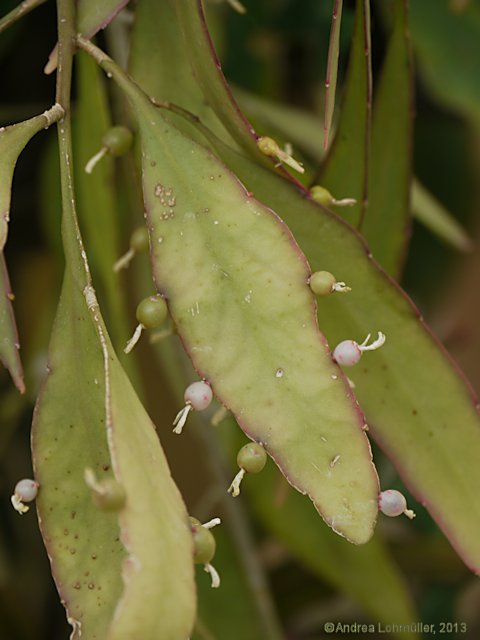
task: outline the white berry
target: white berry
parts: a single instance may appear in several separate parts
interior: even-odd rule
[[[184,392],[185,406],[178,413],[173,423],[174,429],[174,433],[181,434],[189,413],[192,410],[201,411],[207,408],[211,403],[213,396],[212,390],[209,384],[204,381],[198,381],[189,385]]]
[[[364,351],[373,351],[381,347],[385,343],[386,337],[382,332],[379,332],[376,340],[369,344],[371,334],[368,334],[365,340],[360,344],[352,340],[346,340],[339,343],[333,352],[333,358],[339,365],[348,366],[352,366],[358,363]]]
[[[26,513],[30,508],[23,503],[32,501],[36,498],[38,491],[39,484],[31,479],[22,479],[16,484],[13,495],[11,497],[11,501],[12,505],[17,512],[21,514]]]
[[[213,395],[211,387],[205,381],[197,381],[188,386],[184,394],[185,402],[189,403],[195,411],[200,411],[206,409],[211,403]]]
[[[22,479],[17,483],[15,487],[14,492],[21,500],[25,502],[29,502],[33,501],[36,497],[38,492],[39,485],[34,480],[30,479]]]
[[[415,518],[415,513],[411,510],[407,509],[407,504],[405,496],[397,490],[389,489],[391,490],[386,490],[380,493],[378,503],[379,508],[382,513],[390,517],[395,517],[404,514],[411,519]]]
[[[358,363],[361,357],[362,353],[357,342],[350,340],[344,340],[337,345],[333,352],[333,358],[339,365],[346,366],[352,366]]]

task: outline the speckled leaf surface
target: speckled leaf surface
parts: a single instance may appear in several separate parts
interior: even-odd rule
[[[369,332],[380,330],[387,335],[386,344],[373,354],[366,354],[357,366],[349,369],[348,375],[356,383],[355,392],[370,425],[370,432],[391,459],[409,489],[429,511],[464,561],[475,572],[480,574],[480,545],[477,533],[480,525],[480,506],[475,496],[480,488],[480,431],[479,404],[465,380],[423,321],[418,311],[402,290],[378,268],[359,236],[345,223],[309,200],[292,185],[234,152],[217,140],[216,147],[222,158],[257,197],[276,210],[294,234],[313,269],[327,269],[353,288],[349,295],[331,296],[318,302],[319,325],[332,345],[350,337],[360,341]]]
[[[378,485],[368,441],[363,430],[363,417],[339,368],[335,365],[316,324],[314,300],[307,284],[309,273],[305,259],[288,230],[274,214],[255,200],[213,155],[184,136],[161,117],[159,110],[120,73],[117,67],[104,61],[103,65],[128,93],[138,117],[142,145],[145,203],[151,236],[151,253],[156,287],[168,298],[170,312],[197,371],[211,382],[215,394],[236,416],[244,431],[252,438],[263,443],[292,485],[309,496],[332,529],[358,544],[370,538],[376,518]]]
[[[33,434],[35,475],[41,486],[38,503],[39,517],[42,531],[52,564],[52,571],[74,631],[73,638],[121,640],[133,637],[135,632],[153,638],[160,628],[166,639],[187,638],[193,624],[195,611],[191,538],[185,508],[170,473],[153,426],[136,396],[112,350],[97,307],[89,296],[88,303],[67,272],[51,345],[49,363],[50,373],[36,409]],[[98,478],[115,476],[126,490],[126,505],[118,515],[101,512],[93,504],[90,491],[83,478],[85,468],[93,468]]]
[[[332,207],[353,225],[358,225],[361,218],[366,187],[367,159],[369,148],[369,126],[371,97],[369,30],[370,26],[369,3],[362,0],[357,0],[354,34],[352,41],[349,66],[338,125],[330,151],[320,172],[319,183],[330,191],[335,198],[354,198],[358,202],[352,207]]]
[[[85,637],[92,640],[104,640],[117,602],[122,592],[121,564],[126,554],[120,540],[120,532],[116,514],[101,513],[93,504],[90,491],[83,478],[85,468],[92,467],[99,479],[112,476],[110,455],[106,435],[104,364],[96,333],[83,296],[67,272],[49,351],[49,375],[36,407],[33,427],[32,444],[35,476],[41,487],[37,501],[40,525],[52,566],[52,572],[69,619],[74,628],[73,639]]]
[[[410,191],[413,112],[413,88],[410,52],[410,38],[408,30],[408,13],[406,0],[396,0],[394,4],[394,25],[376,92],[373,112],[371,153],[368,180],[368,205],[361,230],[368,243],[375,258],[389,274],[399,276],[409,238],[410,211],[409,200]]]

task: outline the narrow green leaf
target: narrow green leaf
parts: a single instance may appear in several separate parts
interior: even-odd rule
[[[77,8],[77,18],[78,32],[84,35],[85,37],[90,38],[101,29],[105,28],[124,7],[128,4],[129,0],[102,0],[102,3],[97,0],[79,0]]]
[[[81,52],[76,56],[78,97],[73,116],[74,163],[79,222],[82,228],[94,278],[97,284],[100,299],[104,300],[105,314],[113,341],[117,348],[123,347],[128,339],[129,329],[126,320],[123,291],[119,284],[118,275],[114,273],[113,266],[119,256],[118,241],[120,218],[114,174],[114,160],[107,154],[95,167],[91,174],[85,173],[85,166],[90,158],[102,148],[102,138],[111,126],[107,95],[103,77],[96,64],[85,54]]]
[[[412,35],[420,74],[432,95],[446,106],[470,117],[478,125],[480,121],[480,84],[478,80],[478,61],[480,57],[480,14],[478,3],[470,2],[462,12],[454,12],[450,0],[417,0],[410,3]]]
[[[165,640],[186,639],[192,631],[195,615],[195,600],[193,566],[193,543],[186,510],[169,470],[153,426],[116,358],[102,319],[90,277],[90,271],[77,222],[71,162],[70,118],[68,113],[59,130],[63,216],[62,233],[66,263],[64,285],[49,352],[49,374],[35,410],[32,439],[35,475],[41,486],[38,502],[39,519],[58,589],[66,606],[68,618],[74,629],[71,638],[126,640],[136,636],[153,639],[160,631]],[[106,514],[93,505],[90,489],[84,479],[85,469],[91,469],[99,482],[112,473],[125,492],[125,502],[117,514]],[[63,62],[63,92],[68,94],[71,39],[64,37],[60,51]],[[71,17],[71,6],[60,5],[66,20]]]
[[[256,142],[257,137],[253,128],[242,113],[237,104],[224,77],[211,40],[206,23],[201,0],[176,0],[175,5],[184,40],[184,45],[188,53],[192,69],[205,98],[234,140],[262,165],[267,166],[273,166],[265,155],[259,151]]]
[[[420,183],[414,179],[412,184],[411,199],[411,206],[413,215],[434,234],[451,246],[461,251],[470,251],[473,247],[472,241],[465,230],[446,208]]]
[[[337,130],[330,151],[320,172],[319,183],[330,191],[336,199],[353,198],[358,203],[351,207],[331,207],[355,226],[360,223],[364,199],[366,194],[367,161],[369,150],[369,131],[371,96],[369,29],[370,25],[369,3],[364,0],[357,0],[355,25],[348,72]]]
[[[59,119],[63,111],[59,105],[55,105],[51,109],[42,114],[20,123],[6,127],[0,128],[0,171],[2,178],[0,185],[0,251],[3,251],[7,239],[10,210],[11,189],[15,165],[20,154],[31,138],[37,133]]]
[[[107,442],[105,423],[105,390],[103,357],[83,294],[78,290],[67,271],[49,351],[49,376],[37,403],[33,426],[32,445],[35,476],[41,487],[37,501],[40,526],[52,565],[52,572],[60,595],[67,610],[67,616],[74,629],[73,639],[86,637],[95,640],[104,640],[118,600],[122,592],[121,564],[126,554],[121,542],[117,516],[101,512],[93,504],[90,491],[84,481],[84,471],[87,467],[94,470],[98,478],[111,477],[111,460]]]
[[[154,428],[119,363],[113,357],[112,350],[108,349],[109,368],[110,406],[107,411],[109,442],[115,476],[125,489],[127,496],[127,505],[120,513],[121,539],[129,554],[123,568],[125,591],[119,603],[109,631],[109,640],[129,640],[137,636],[151,638],[161,637],[170,640],[189,638],[196,613],[193,562],[193,545],[188,518],[181,496],[170,475],[167,463]]]
[[[319,161],[323,160],[323,153],[317,142],[321,135],[321,126],[318,117],[309,112],[272,102],[239,89],[235,89],[235,94],[245,112],[278,133],[282,137],[292,142],[296,148],[307,154],[313,159]],[[411,214],[431,232],[454,248],[463,251],[471,250],[472,242],[467,233],[454,217],[419,181],[414,178],[411,183]]]
[[[0,252],[0,359],[11,375],[16,387],[21,393],[25,392],[24,376],[23,369],[19,354],[19,341],[12,304],[12,293],[4,257],[3,252]]]
[[[327,72],[325,85],[326,89],[325,106],[324,133],[324,141],[323,143],[324,149],[328,149],[329,145],[335,103],[338,69],[339,48],[343,0],[335,0],[333,8],[329,48],[327,64]]]
[[[0,129],[0,284],[0,329],[1,333],[0,346],[0,359],[9,371],[16,386],[22,394],[25,390],[23,375],[23,370],[19,355],[19,343],[12,304],[12,294],[3,253],[7,238],[10,213],[11,190],[14,170],[18,157],[31,138],[42,129],[46,128],[60,117],[63,111],[59,105],[55,105],[51,109],[40,115],[23,122]]]
[[[217,140],[205,130],[205,134],[226,163],[255,195],[277,212],[288,225],[305,253],[312,270],[326,269],[353,288],[348,295],[330,296],[318,303],[319,325],[331,344],[350,338],[360,340],[369,332],[382,330],[388,338],[384,347],[347,372],[356,385],[355,392],[368,419],[370,432],[393,462],[408,488],[429,511],[456,550],[473,572],[480,573],[480,544],[477,533],[480,521],[480,507],[475,497],[480,483],[480,468],[477,463],[480,456],[480,405],[463,377],[425,324],[418,311],[403,291],[378,268],[360,237],[346,224],[308,199],[306,195],[280,177],[264,170]]]
[[[230,143],[235,144],[209,105],[205,100],[203,94],[194,77],[188,56],[188,47],[185,46],[174,5],[170,0],[140,0],[136,9],[129,61],[130,74],[148,95],[162,101],[170,101],[194,112],[218,135]],[[197,130],[183,119],[171,113],[173,122],[180,128],[192,136],[198,136]]]
[[[323,518],[336,532],[359,544],[370,538],[376,518],[378,485],[367,438],[362,430],[362,418],[345,378],[333,361],[314,320],[314,300],[307,283],[309,272],[307,263],[291,235],[274,214],[252,198],[216,158],[168,124],[144,94],[107,58],[101,55],[101,64],[127,93],[138,118],[141,138],[145,204],[150,228],[154,279],[157,287],[169,300],[169,310],[196,369],[211,382],[215,394],[237,417],[242,428],[252,438],[262,443],[292,485],[310,496]]]
[[[372,142],[368,189],[368,205],[361,229],[376,259],[389,274],[398,275],[404,259],[409,236],[408,232],[410,221],[409,196],[410,192],[413,112],[413,89],[407,4],[406,0],[394,0],[395,22],[375,96],[372,129]]]

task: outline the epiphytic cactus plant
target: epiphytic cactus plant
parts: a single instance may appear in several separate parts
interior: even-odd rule
[[[470,245],[464,232],[418,183],[412,183],[412,71],[407,0],[395,0],[373,14],[388,40],[372,106],[371,11],[369,0],[357,0],[341,108],[334,109],[341,34],[342,1],[335,0],[328,54],[324,121],[296,116],[229,87],[220,67],[206,20],[202,0],[77,1],[57,0],[57,44],[52,40],[45,73],[56,73],[56,92],[51,108],[0,130],[0,241],[2,278],[0,356],[20,393],[25,390],[11,287],[4,262],[14,165],[34,134],[57,123],[60,172],[56,172],[50,147],[45,152],[48,234],[53,247],[61,244],[64,257],[63,281],[44,368],[31,354],[26,380],[36,396],[31,435],[33,473],[12,487],[11,504],[21,514],[35,498],[39,525],[73,640],[186,640],[190,638],[279,639],[285,636],[265,580],[266,569],[254,552],[250,519],[324,580],[357,601],[375,623],[403,623],[403,637],[416,638],[414,604],[375,525],[384,516],[406,515],[399,532],[431,516],[473,573],[480,573],[478,489],[480,485],[480,423],[478,404],[465,381],[397,282],[406,253],[411,195],[419,218],[460,249]],[[42,2],[32,0],[12,9],[0,22],[2,32]],[[203,457],[208,459],[216,489],[199,493]],[[159,435],[142,404],[154,397]],[[211,574],[195,576],[195,563]],[[229,6],[243,14],[244,6],[232,1]],[[106,38],[91,39],[106,26]]]

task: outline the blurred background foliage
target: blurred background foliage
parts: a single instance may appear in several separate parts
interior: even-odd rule
[[[218,549],[216,564],[224,579],[220,593],[212,593],[203,573],[199,572],[200,615],[196,638],[239,640],[282,637],[297,640],[323,639],[323,622],[333,620],[372,622],[398,615],[426,623],[457,620],[469,624],[465,638],[480,638],[480,587],[423,509],[413,523],[381,521],[376,537],[387,544],[369,550],[354,548],[333,536],[317,535],[292,492],[276,482],[268,470],[263,478],[253,478],[234,508],[221,497],[218,488],[234,471],[228,425],[222,425],[223,443],[206,441],[195,424],[173,448],[169,425],[177,404],[158,362],[176,358],[173,341],[151,349],[144,340],[128,370],[158,429],[172,469],[190,512],[204,519],[220,513],[225,521],[224,531],[217,534]],[[467,231],[475,248],[462,254],[414,221],[402,284],[465,371],[477,393],[480,389],[480,255],[478,251],[480,194],[480,2],[476,0],[410,0],[410,25],[415,64],[414,174]],[[21,518],[10,508],[9,496],[17,478],[30,475],[29,433],[34,400],[38,391],[61,281],[63,259],[59,237],[60,208],[55,134],[53,130],[34,138],[18,161],[14,182],[10,231],[6,252],[13,288],[28,390],[24,398],[18,396],[4,370],[0,371],[0,640],[62,640],[68,637],[68,627],[50,575],[49,566],[33,512]],[[248,12],[243,17],[221,2],[208,2],[210,24],[225,72],[262,132],[267,112],[274,135],[276,118],[294,120],[298,129],[323,126],[324,85],[332,7],[332,0],[244,0]],[[43,67],[56,39],[54,2],[47,2],[0,36],[1,125],[10,124],[34,115],[51,106],[55,78],[43,75]],[[101,212],[88,202],[89,190],[78,171],[78,193],[84,233],[95,273],[105,273],[98,262],[112,262],[127,246],[131,228],[141,223],[142,207],[129,159],[103,167],[97,181],[118,181],[114,192],[106,190]],[[95,281],[117,351],[134,323],[135,303],[153,289],[146,256],[139,256],[117,290],[99,277]],[[75,102],[77,167],[82,167],[97,145],[109,120],[123,120],[124,106],[110,86],[107,102],[98,94],[94,117],[80,90]],[[372,3],[372,55],[375,84],[386,46],[392,0],[378,0]],[[354,22],[354,2],[345,2],[340,47],[338,106],[341,98]],[[118,59],[127,55],[115,23],[98,38]],[[391,486],[403,488],[389,462],[375,449],[377,465]],[[77,87],[96,84],[95,71],[85,63],[76,73]],[[107,214],[117,236],[99,244],[100,230]],[[290,509],[292,527],[277,522],[277,509]],[[278,505],[265,502],[265,484],[271,483]],[[263,121],[248,100],[262,98]],[[17,3],[1,0],[2,15]],[[120,18],[128,30],[128,14]],[[309,148],[299,149],[309,159]],[[444,638],[460,635],[446,632]]]

